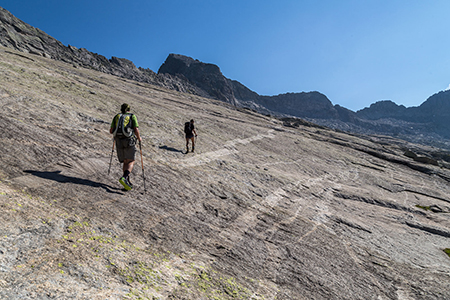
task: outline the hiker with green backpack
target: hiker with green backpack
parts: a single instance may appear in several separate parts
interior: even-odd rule
[[[133,186],[130,180],[130,176],[135,162],[135,157],[137,149],[136,144],[137,139],[141,144],[142,140],[138,127],[139,127],[137,118],[134,114],[130,113],[131,107],[125,103],[121,107],[121,113],[118,114],[113,118],[110,129],[110,133],[114,135],[114,139],[116,146],[118,159],[120,163],[123,163],[123,175],[119,180],[119,181],[127,191],[131,190]]]

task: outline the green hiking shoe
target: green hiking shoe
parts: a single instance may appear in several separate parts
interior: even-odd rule
[[[131,184],[125,177],[121,177],[119,180],[119,182],[123,185],[124,189],[128,191],[132,189],[132,185]]]

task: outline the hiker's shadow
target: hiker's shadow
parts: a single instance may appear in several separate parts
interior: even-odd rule
[[[169,147],[165,145],[163,146],[159,146],[159,149],[168,150],[166,151],[176,152],[183,153],[183,151],[172,147]]]
[[[61,183],[72,183],[77,184],[94,187],[99,187],[105,189],[109,193],[123,194],[116,191],[119,190],[108,185],[90,180],[65,175],[61,174],[60,175],[61,171],[55,171],[51,172],[47,171],[45,172],[41,171],[29,170],[24,170],[24,172],[31,174],[31,175],[46,179],[55,181]]]

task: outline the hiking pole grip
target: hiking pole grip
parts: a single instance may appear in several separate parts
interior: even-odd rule
[[[108,172],[108,176],[110,173],[111,165],[114,151],[115,141],[113,137],[113,143],[111,155],[109,166]]]
[[[143,176],[144,188],[144,192],[146,192],[145,179],[144,166],[143,162],[142,147],[141,141],[139,141],[139,145],[141,158],[142,174]]]

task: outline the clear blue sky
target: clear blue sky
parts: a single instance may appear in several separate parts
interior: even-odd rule
[[[450,25],[450,1],[444,0],[423,1],[419,0],[269,0],[76,0],[1,0],[0,5],[25,22],[44,31],[64,44],[86,49],[108,57],[115,56],[132,60],[137,67],[149,68],[156,72],[169,53],[183,54],[202,61],[218,65],[226,77],[238,81],[259,94],[272,95],[289,92],[318,91],[325,94],[332,102],[353,110],[359,110],[379,100],[390,100],[406,106],[418,106],[431,95],[448,87],[450,83],[450,40],[447,35]]]

